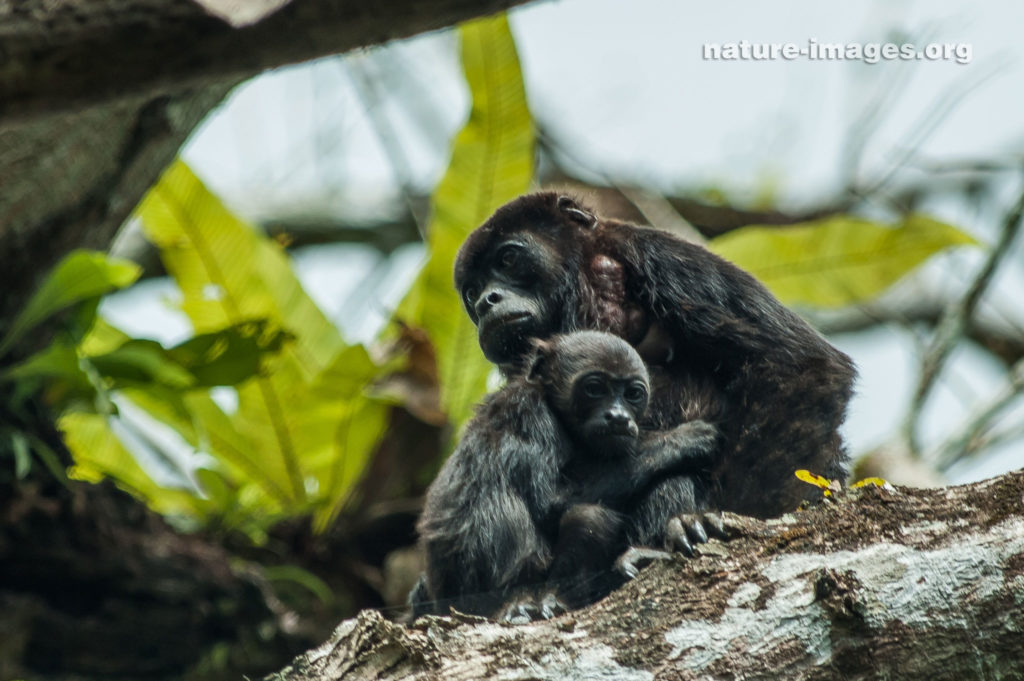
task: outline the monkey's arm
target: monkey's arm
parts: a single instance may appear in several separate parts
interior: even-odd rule
[[[668,430],[642,433],[634,452],[623,452],[621,457],[613,462],[592,462],[579,486],[578,501],[603,504],[615,509],[631,507],[650,491],[651,486],[666,476],[697,474],[708,470],[714,462],[719,432],[717,428],[703,421],[689,422]]]
[[[643,433],[638,444],[638,455],[630,460],[630,476],[636,488],[645,487],[656,478],[669,472],[684,473],[698,473],[709,469],[714,462],[719,434],[718,428],[704,421],[694,420],[665,431],[651,431]]]
[[[709,351],[713,356],[740,361],[750,356],[768,356],[797,365],[809,357],[838,358],[842,355],[797,315],[786,307],[750,274],[699,245],[687,242],[660,230],[633,227],[610,222],[609,229],[621,243],[622,254],[633,288],[632,295],[666,325],[669,334],[675,338],[682,336],[690,348],[699,347]]]
[[[428,491],[418,528],[426,557],[426,593],[440,605],[434,611],[446,612],[449,604],[462,611],[490,616],[500,607],[511,591],[521,584],[543,577],[551,557],[549,529],[559,475],[556,452],[562,435],[542,400],[531,399],[530,390],[512,385],[488,399],[468,425],[463,438]]]

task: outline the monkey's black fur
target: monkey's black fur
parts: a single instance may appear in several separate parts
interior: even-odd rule
[[[550,592],[541,598],[541,607],[549,609],[544,615],[553,614],[560,607],[579,607],[597,600],[622,583],[624,577],[635,577],[637,559],[666,558],[670,555],[650,548],[661,544],[664,528],[654,529],[652,519],[661,519],[659,511],[667,501],[671,501],[671,514],[694,513],[700,509],[695,488],[698,479],[694,474],[706,469],[712,460],[718,429],[702,421],[692,421],[667,431],[645,432],[635,442],[621,445],[613,451],[598,450],[602,455],[596,456],[593,447],[577,447],[566,469],[569,498],[567,510],[561,515],[552,564],[548,576]]]
[[[485,398],[465,430],[462,439],[430,487],[418,525],[426,566],[422,584],[411,596],[414,617],[425,613],[447,614],[450,605],[465,613],[491,616],[523,586],[544,580],[552,557],[551,538],[556,533],[560,507],[559,472],[573,450],[569,436],[545,402],[543,386],[520,378],[511,380],[505,388]]]
[[[583,570],[608,573],[613,558],[627,548],[627,537],[632,536],[630,514],[663,484],[706,463],[715,443],[716,430],[704,423],[689,423],[667,432],[641,433],[638,424],[648,406],[649,376],[640,356],[625,341],[606,333],[580,332],[537,342],[526,371],[483,402],[461,441],[430,488],[418,528],[426,559],[425,577],[410,596],[414,616],[428,612],[446,613],[449,605],[473,614],[491,615],[510,600],[535,601],[533,590],[522,588],[552,576],[557,582]],[[571,600],[578,603],[590,590],[575,592]]]
[[[466,239],[455,264],[455,283],[478,330],[483,351],[510,376],[522,367],[531,340],[578,329],[605,330],[623,338],[636,347],[651,369],[654,395],[645,426],[661,430],[695,418],[719,425],[722,438],[711,474],[684,490],[663,489],[640,514],[646,527],[642,539],[663,538],[667,520],[681,511],[677,494],[688,493],[699,505],[767,518],[789,510],[816,492],[793,476],[796,469],[805,468],[830,478],[845,479],[847,458],[838,430],[843,421],[855,374],[851,361],[776,299],[750,275],[707,250],[665,232],[600,218],[571,198],[550,192],[522,196],[502,207]],[[512,421],[497,419],[492,428],[516,428]]]

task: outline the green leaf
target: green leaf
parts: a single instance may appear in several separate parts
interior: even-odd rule
[[[264,320],[294,334],[297,340],[294,355],[301,358],[300,368],[311,377],[327,366],[345,346],[338,332],[303,290],[281,248],[231,213],[202,183],[181,160],[176,160],[140,204],[138,211],[146,236],[160,248],[161,258],[183,293],[183,307],[199,334],[220,331],[226,327],[256,320]]]
[[[297,566],[286,565],[266,566],[262,568],[263,575],[271,582],[290,582],[302,586],[315,596],[324,604],[330,604],[334,601],[333,593],[328,585],[311,572]]]
[[[63,411],[75,407],[96,412],[97,405],[106,403],[98,391],[99,385],[83,365],[77,351],[65,337],[58,337],[42,350],[0,374],[0,383],[14,381],[12,391],[16,401],[19,394],[26,395],[35,392],[41,385],[45,387],[45,401],[57,411]]]
[[[2,373],[3,379],[23,381],[40,378],[61,379],[87,389],[92,387],[80,366],[78,354],[75,348],[63,340],[56,340],[37,353],[18,364],[9,368]]]
[[[772,226],[750,226],[731,232],[712,240],[709,246],[711,250],[752,273],[785,303],[824,307],[839,307],[871,300],[933,255],[952,247],[963,245],[979,245],[977,240],[953,226],[922,215],[911,214],[895,227],[852,216],[843,215],[786,227]]]
[[[111,379],[116,386],[131,383],[156,383],[175,388],[186,388],[195,384],[195,380],[191,373],[177,363],[169,359],[167,351],[156,341],[144,339],[131,339],[115,350],[100,356],[89,358],[89,360],[101,376]]]
[[[281,249],[228,211],[180,159],[169,168],[138,208],[145,233],[160,249],[162,259],[184,294],[183,308],[198,333],[218,332],[226,327],[259,320],[294,335],[295,340],[268,369],[268,374],[239,387],[240,404],[238,414],[232,419],[251,444],[246,458],[257,468],[266,471],[269,479],[283,481],[288,503],[302,507],[308,502],[306,483],[295,441],[298,434],[291,419],[305,406],[301,398],[309,382],[345,347],[339,334],[303,290]]]
[[[174,163],[138,209],[146,234],[160,249],[165,264],[183,292],[183,308],[201,335],[167,352],[167,356],[191,372],[198,386],[231,383],[237,387],[238,410],[228,415],[207,395],[194,389],[174,404],[140,383],[130,395],[133,401],[182,434],[192,445],[210,454],[218,462],[212,474],[223,475],[209,501],[227,523],[238,523],[255,537],[259,524],[282,514],[317,513],[319,530],[326,527],[322,519],[335,515],[368,463],[385,417],[384,406],[365,407],[364,388],[381,373],[362,346],[346,346],[336,329],[305,294],[281,248],[231,214],[181,161]],[[352,429],[362,437],[338,438],[339,429],[352,420],[351,413],[360,414]]]
[[[456,427],[469,418],[473,406],[486,391],[486,380],[491,367],[480,351],[475,328],[466,314],[452,282],[453,263],[458,250],[467,235],[493,213],[496,208],[528,190],[532,180],[534,136],[516,48],[504,14],[464,24],[461,28],[463,67],[472,98],[470,118],[454,140],[449,168],[433,194],[433,216],[429,232],[430,258],[395,315],[399,319],[425,328],[436,350],[442,394],[442,406]]]
[[[63,415],[57,423],[64,435],[65,441],[75,460],[75,464],[68,473],[70,478],[91,482],[98,482],[105,477],[113,478],[119,487],[145,500],[154,511],[165,514],[184,514],[194,516],[204,515],[204,504],[200,498],[183,489],[171,489],[157,485],[139,465],[136,460],[111,429],[107,419],[102,415],[76,412]]]
[[[96,298],[111,291],[127,286],[137,279],[141,271],[140,267],[128,261],[110,257],[100,252],[77,250],[67,255],[53,270],[14,321],[0,345],[0,356],[34,327],[57,312],[73,304],[92,298]]]
[[[167,355],[191,373],[197,386],[227,386],[237,384],[261,373],[265,361],[281,351],[285,342],[294,340],[294,335],[280,329],[273,329],[264,319],[238,324],[216,332],[196,336],[167,351]]]
[[[114,350],[128,341],[131,337],[105,320],[102,316],[97,316],[92,326],[79,343],[79,350],[82,356],[98,356]]]
[[[22,480],[27,476],[31,469],[31,453],[29,443],[25,434],[19,431],[12,431],[10,435],[15,462],[15,472],[17,479]]]

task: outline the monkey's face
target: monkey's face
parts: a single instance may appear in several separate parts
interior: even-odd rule
[[[585,244],[590,240],[597,219],[568,198],[551,192],[520,197],[499,208],[483,225],[470,234],[461,248],[455,263],[455,283],[470,316],[478,328],[480,345],[489,360],[498,364],[518,365],[531,349],[530,339],[544,339],[578,327],[585,292],[591,289],[584,261]]]
[[[624,451],[629,451],[639,436],[638,423],[646,409],[648,401],[648,386],[642,375],[622,375],[598,370],[585,373],[573,382],[571,402],[579,436],[590,449],[599,455],[621,456]]]
[[[478,329],[479,343],[486,357],[496,364],[512,363],[523,357],[529,349],[529,339],[547,337],[560,328],[557,298],[550,293],[557,284],[561,265],[550,247],[529,235],[514,235],[500,241],[476,257],[472,266],[457,271],[456,283],[467,311]]]

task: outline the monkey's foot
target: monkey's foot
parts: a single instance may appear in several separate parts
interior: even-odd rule
[[[542,606],[537,603],[536,598],[532,595],[522,595],[509,602],[503,609],[498,619],[501,622],[516,624],[525,624],[536,620],[542,618]]]
[[[672,556],[668,552],[656,549],[640,547],[631,547],[617,558],[614,565],[615,569],[630,580],[638,576],[640,568],[654,560],[670,560]]]
[[[709,537],[726,540],[732,535],[726,530],[721,514],[707,512],[696,514],[681,514],[670,519],[666,528],[666,545],[669,549],[681,552],[690,557],[694,555],[694,545],[708,542]]]
[[[550,619],[560,615],[565,614],[569,610],[568,606],[559,599],[555,591],[550,591],[541,598],[540,607],[540,616],[544,619]]]

